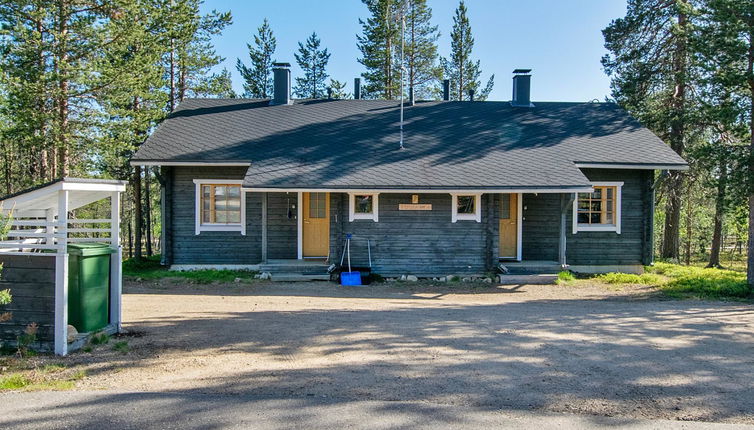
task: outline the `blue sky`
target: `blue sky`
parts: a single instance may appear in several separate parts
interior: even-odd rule
[[[610,21],[623,15],[626,7],[625,0],[466,0],[470,21],[475,39],[473,56],[481,60],[484,83],[490,74],[495,73],[495,85],[490,100],[509,100],[511,96],[511,73],[514,68],[533,68],[532,99],[542,101],[585,101],[604,98],[609,92],[609,82],[600,65],[600,59],[605,53],[601,31]],[[315,30],[331,53],[328,70],[331,76],[347,83],[349,93],[354,79],[364,70],[357,60],[359,53],[356,44],[356,36],[361,30],[358,19],[367,17],[366,7],[358,0],[205,0],[204,11],[214,9],[232,12],[234,24],[214,40],[218,53],[226,58],[222,66],[232,71],[235,90],[241,91],[241,79],[235,68],[236,57],[248,63],[247,44],[264,18],[268,18],[277,40],[276,60],[294,63],[293,76],[300,75],[293,56],[298,44]],[[453,13],[458,4],[458,0],[427,0],[433,11],[433,22],[440,28],[439,52],[445,56],[449,50]]]

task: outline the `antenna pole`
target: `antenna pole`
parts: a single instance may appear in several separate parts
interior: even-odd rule
[[[404,49],[405,39],[404,35],[405,29],[405,2],[401,6],[401,11],[400,15],[401,21],[401,50],[400,79],[401,83],[400,88],[400,149],[404,149],[404,136],[403,132],[404,120],[404,70],[405,66],[404,57]]]

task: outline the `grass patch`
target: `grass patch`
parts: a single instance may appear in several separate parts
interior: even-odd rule
[[[109,335],[105,333],[96,333],[91,337],[90,342],[93,345],[101,345],[109,343],[110,339]]]
[[[252,280],[257,272],[252,271],[220,270],[173,271],[169,271],[167,267],[160,265],[160,255],[153,255],[155,256],[145,257],[138,261],[134,259],[128,259],[123,262],[123,275],[130,278],[140,278],[143,280],[154,280],[166,278],[174,278],[185,279],[198,284],[209,284],[215,282],[226,283],[233,282],[237,278],[247,281]]]
[[[609,284],[628,284],[651,285],[661,285],[664,281],[663,277],[656,274],[646,273],[639,275],[636,274],[620,273],[611,272],[609,273],[598,275],[594,278]]]
[[[22,390],[27,391],[55,390],[57,391],[70,390],[75,387],[75,382],[84,378],[86,374],[84,370],[79,370],[72,373],[67,373],[64,365],[47,365],[41,368],[10,374],[6,376],[0,377],[0,391]]]
[[[566,270],[558,273],[558,278],[557,276],[556,284],[561,285],[566,284],[568,283],[576,280],[576,276],[571,272]]]
[[[21,389],[28,386],[32,384],[31,379],[26,376],[22,374],[11,374],[0,379],[0,390],[16,390]]]
[[[130,350],[130,348],[127,341],[117,341],[113,346],[113,350],[120,352],[124,354],[128,353]]]
[[[738,271],[682,265],[663,262],[659,262],[654,265],[645,267],[645,273],[641,275],[618,273],[609,273],[596,276],[590,279],[612,285],[623,284],[632,284],[647,285],[657,287],[661,293],[669,297],[679,298],[739,300],[753,297],[746,281],[746,274]]]

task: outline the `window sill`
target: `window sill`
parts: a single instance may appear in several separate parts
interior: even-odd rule
[[[241,224],[203,224],[197,227],[196,236],[202,232],[238,232],[242,234],[240,235],[245,235],[245,230]]]
[[[615,232],[619,234],[618,227],[613,224],[598,225],[582,224],[577,224],[576,231],[582,231],[589,232],[587,231],[600,232]]]
[[[351,222],[357,220],[371,220],[376,222],[377,220],[375,214],[371,214],[355,213],[353,215],[353,219],[350,220]]]
[[[461,221],[470,221],[481,222],[481,221],[480,217],[476,214],[457,214],[454,221],[452,222]]]

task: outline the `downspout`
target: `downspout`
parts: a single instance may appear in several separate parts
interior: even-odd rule
[[[558,262],[562,270],[566,270],[568,267],[566,259],[566,239],[567,213],[570,207],[571,208],[575,198],[575,194],[561,194],[560,197],[561,202],[560,219],[560,226],[559,247]]]

